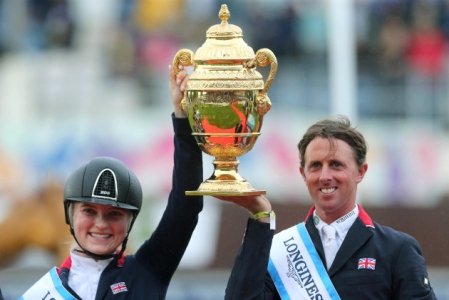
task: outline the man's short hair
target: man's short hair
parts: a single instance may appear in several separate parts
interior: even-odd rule
[[[353,155],[358,166],[362,165],[365,161],[368,147],[364,137],[359,131],[352,127],[349,118],[343,115],[339,115],[334,118],[328,118],[321,120],[309,127],[305,134],[298,144],[298,148],[300,156],[300,163],[303,168],[305,167],[305,162],[304,160],[306,149],[310,142],[317,137],[325,138],[332,142],[332,139],[338,139],[346,142],[351,148],[353,152]]]

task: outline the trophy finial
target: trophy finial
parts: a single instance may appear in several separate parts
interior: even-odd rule
[[[223,4],[221,7],[221,8],[218,15],[219,17],[222,21],[222,23],[226,23],[227,21],[230,17],[230,12],[226,4]]]

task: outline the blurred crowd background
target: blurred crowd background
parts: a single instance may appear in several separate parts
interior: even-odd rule
[[[17,298],[27,285],[65,257],[71,240],[62,216],[62,188],[67,175],[82,163],[96,156],[109,155],[123,160],[141,178],[145,199],[144,208],[134,230],[134,240],[129,242],[136,247],[150,235],[159,218],[171,186],[172,151],[171,108],[167,79],[168,67],[177,51],[185,47],[195,52],[205,41],[207,28],[220,22],[218,14],[221,4],[227,4],[232,16],[228,22],[242,28],[245,42],[255,50],[266,47],[274,52],[279,62],[278,73],[268,94],[274,106],[265,118],[261,136],[251,152],[240,158],[240,172],[256,188],[267,190],[267,196],[279,207],[301,205],[308,206],[312,203],[298,171],[299,162],[296,145],[307,127],[319,119],[340,111],[332,108],[329,14],[330,0],[0,0],[0,231],[0,285],[7,299]],[[432,256],[431,265],[440,299],[449,299],[449,288],[441,283],[449,277],[448,243],[441,238],[448,235],[449,181],[449,0],[343,0],[351,8],[355,71],[354,88],[357,125],[366,136],[369,146],[369,172],[359,188],[359,204],[392,214],[397,226],[409,233],[428,238],[420,241],[425,255]],[[205,210],[173,285],[169,299],[218,299],[223,292],[231,261],[218,263],[221,249],[219,238],[233,220],[222,219],[226,205],[206,196]],[[231,257],[236,253],[243,231],[246,214],[234,216],[243,219],[240,231],[229,233],[237,241],[224,250]],[[302,220],[307,211],[297,211],[283,219],[293,224]],[[205,178],[210,175],[212,158],[204,156]],[[419,224],[437,224],[426,231]],[[342,29],[341,39],[349,33]],[[333,30],[337,40],[341,32]],[[445,250],[434,254],[433,249]]]

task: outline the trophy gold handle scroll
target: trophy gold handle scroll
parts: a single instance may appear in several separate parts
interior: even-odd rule
[[[264,67],[271,63],[269,75],[265,83],[263,90],[259,94],[257,98],[257,110],[260,115],[265,115],[270,109],[272,105],[267,93],[273,81],[276,74],[278,65],[277,60],[273,52],[266,48],[264,48],[257,51],[254,59],[249,61],[246,65],[247,68],[255,67],[256,66],[260,66]]]
[[[185,67],[194,65],[194,54],[191,50],[185,49],[180,49],[176,54],[173,60],[173,64],[172,64],[174,71],[175,75],[177,75],[180,71],[179,65],[185,66]],[[184,95],[182,100],[181,101],[180,106],[184,113],[187,114],[187,108],[186,93],[184,90]]]

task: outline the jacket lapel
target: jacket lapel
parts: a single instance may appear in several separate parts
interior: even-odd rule
[[[368,227],[364,224],[360,218],[357,218],[354,223],[349,230],[340,248],[337,253],[333,263],[331,267],[328,272],[330,277],[339,270],[354,254],[361,247],[368,241],[373,234],[373,229]],[[319,246],[321,242],[318,235]],[[314,240],[315,246],[317,245]]]
[[[106,295],[111,288],[111,284],[115,282],[114,280],[116,276],[117,278],[119,268],[117,265],[117,261],[116,259],[112,260],[109,264],[104,270],[100,277],[96,295],[95,300],[99,300],[104,299]]]

